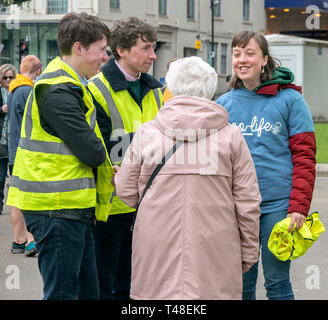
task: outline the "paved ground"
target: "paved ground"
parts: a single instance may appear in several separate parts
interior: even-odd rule
[[[291,276],[296,299],[315,299],[319,300],[324,299],[328,299],[328,257],[327,253],[328,243],[328,177],[317,177],[316,184],[312,205],[312,210],[318,210],[320,214],[320,218],[326,227],[327,232],[323,233],[317,241],[309,250],[306,255],[292,262]],[[14,255],[10,253],[12,237],[12,232],[10,223],[9,208],[5,208],[4,215],[0,215],[0,300],[17,299],[42,299],[42,281],[38,270],[36,257],[28,258],[23,255]],[[263,284],[263,277],[260,270],[257,294],[257,299],[266,299]]]

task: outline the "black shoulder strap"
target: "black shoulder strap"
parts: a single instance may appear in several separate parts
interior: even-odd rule
[[[168,152],[163,158],[162,160],[157,166],[153,172],[146,185],[144,189],[143,193],[136,209],[135,217],[134,218],[132,223],[131,230],[133,230],[134,225],[136,218],[137,212],[141,202],[143,199],[146,193],[150,187],[153,181],[157,175],[158,173],[168,160],[176,151],[183,143],[183,141],[177,141],[177,142]]]

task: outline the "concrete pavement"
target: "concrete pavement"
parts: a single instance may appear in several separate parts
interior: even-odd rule
[[[296,299],[304,299],[315,300],[328,299],[328,257],[327,253],[328,241],[328,172],[322,170],[325,168],[321,168],[321,173],[317,176],[311,211],[319,211],[320,218],[327,230],[320,237],[303,257],[298,258],[292,262],[291,277],[294,291]],[[42,281],[38,269],[36,257],[28,258],[23,254],[14,255],[10,252],[12,237],[12,231],[10,221],[9,208],[5,207],[4,214],[0,216],[0,300],[10,300],[27,299],[37,300],[42,298]],[[266,299],[263,281],[262,271],[260,267],[257,295],[258,300]]]

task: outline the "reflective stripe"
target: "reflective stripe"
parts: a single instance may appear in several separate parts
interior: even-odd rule
[[[96,109],[94,106],[94,109],[91,115],[90,116],[90,128],[94,130],[96,125]]]
[[[114,197],[115,195],[116,197],[116,189],[113,190],[115,191],[113,191],[110,199],[110,203],[112,204]]]
[[[32,91],[28,101],[26,113],[25,124],[25,133],[27,138],[30,138],[31,136],[33,124],[32,126],[32,117],[31,115],[32,111],[32,107],[34,96],[34,92]]]
[[[73,155],[72,151],[68,148],[66,144],[58,142],[51,142],[47,141],[33,140],[26,138],[21,137],[19,141],[19,147],[26,150],[36,152],[55,154],[64,155]]]
[[[101,93],[105,100],[107,105],[108,110],[114,130],[119,129],[123,129],[124,131],[124,127],[123,120],[116,105],[110,92],[106,86],[99,78],[94,78],[96,79],[92,80],[93,82]]]
[[[153,89],[154,96],[157,104],[158,110],[160,110],[161,106],[161,102],[160,98],[159,91],[158,89]]]
[[[38,81],[41,80],[56,78],[62,76],[68,77],[74,79],[76,81],[77,81],[74,77],[64,70],[60,69],[53,72],[46,73],[42,75],[38,78]]]
[[[11,183],[11,187],[15,187],[24,192],[39,193],[48,193],[69,192],[78,190],[89,189],[95,189],[95,183],[94,178],[80,178],[68,180],[56,181],[46,181],[42,182],[38,181],[32,181],[20,179],[18,176],[12,176]]]

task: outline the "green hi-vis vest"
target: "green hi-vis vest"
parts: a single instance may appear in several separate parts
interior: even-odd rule
[[[112,131],[111,139],[119,135],[120,136],[135,132],[140,126],[143,123],[153,120],[157,113],[163,103],[163,98],[160,89],[156,89],[150,90],[142,100],[142,112],[136,101],[131,96],[127,90],[123,90],[116,92],[114,91],[101,71],[100,73],[89,81],[88,87],[95,99],[104,110],[109,118],[111,119],[113,132]],[[121,201],[116,195],[114,190],[111,199],[112,206],[110,210],[110,215],[132,212],[136,210],[128,206]],[[110,159],[115,163],[115,152],[112,150]]]
[[[41,126],[39,111],[35,95],[36,88],[41,84],[54,85],[65,83],[72,83],[83,90],[83,100],[88,109],[85,118],[88,123],[105,145],[96,120],[96,110],[93,104],[92,97],[79,80],[77,74],[58,57],[50,62],[35,85],[27,101],[22,123],[21,136],[16,155],[12,178],[7,200],[7,205],[17,207],[22,210],[31,210],[35,211],[44,210],[77,209],[96,207],[96,220],[107,221],[111,195],[114,190],[111,181],[113,170],[107,153],[105,162],[97,168],[97,186],[96,184],[92,168],[81,162],[61,139],[46,132]]]

